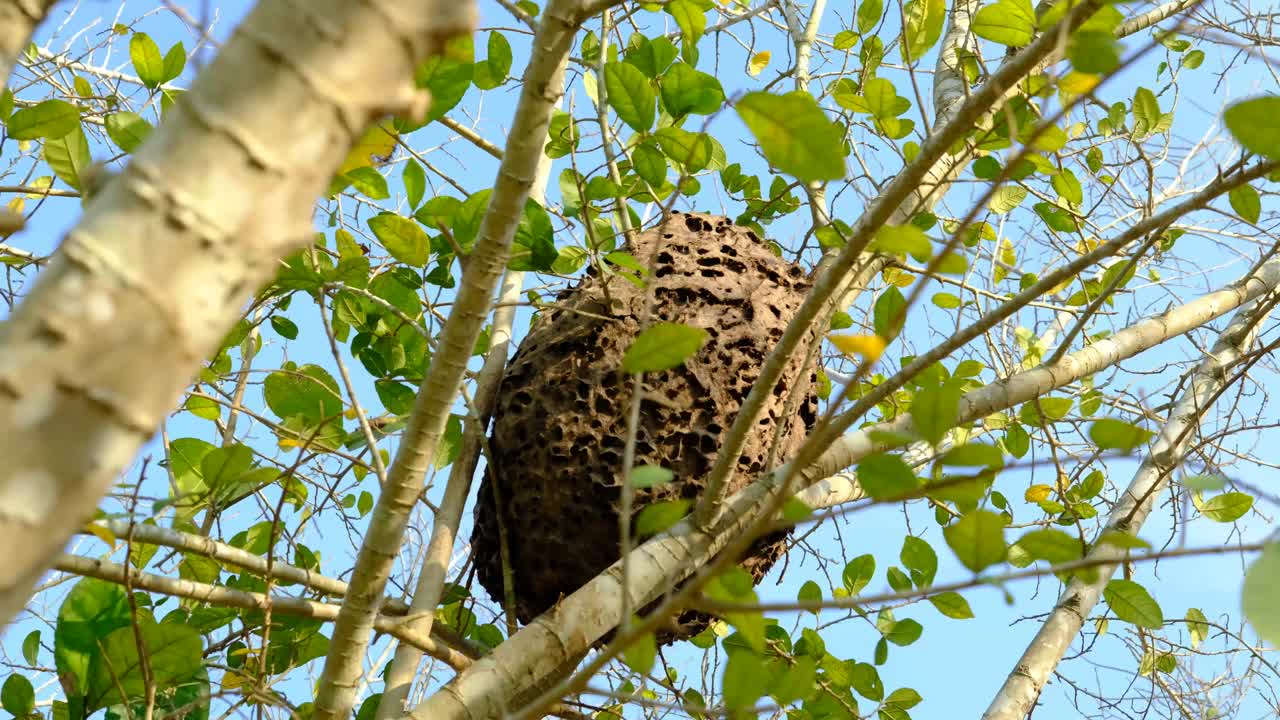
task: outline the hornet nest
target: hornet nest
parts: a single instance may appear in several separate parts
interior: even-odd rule
[[[697,498],[717,457],[723,433],[730,427],[764,360],[799,307],[811,282],[799,267],[778,257],[757,234],[722,217],[675,212],[661,225],[636,237],[628,252],[653,273],[645,290],[615,275],[606,281],[593,271],[558,296],[556,307],[542,310],[506,370],[495,406],[488,465],[478,494],[472,540],[479,581],[494,599],[504,597],[497,513],[505,526],[518,620],[526,624],[618,560],[621,470],[632,384],[621,368],[621,357],[638,334],[648,288],[653,292],[652,319],[705,328],[710,337],[699,351],[674,370],[645,374],[646,400],[642,401],[634,463],[661,466],[674,472],[672,482],[636,491],[634,512],[658,501]],[[777,431],[777,462],[791,459],[816,419],[813,369],[796,357],[790,362],[748,440],[729,489],[736,492],[763,472]],[[758,583],[786,549],[786,530],[760,538],[741,562]],[[664,642],[690,637],[708,626],[708,615],[687,610],[658,639]],[[796,413],[800,422],[786,422],[788,388],[806,389]]]

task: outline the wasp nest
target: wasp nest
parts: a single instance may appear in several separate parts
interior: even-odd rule
[[[517,618],[525,624],[615,562],[619,556],[618,503],[632,381],[621,369],[621,357],[638,333],[648,290],[653,293],[651,320],[681,323],[706,329],[710,337],[701,350],[675,370],[647,374],[636,441],[635,465],[651,464],[673,470],[674,481],[635,493],[635,513],[650,503],[679,498],[694,500],[701,493],[722,441],[767,357],[798,308],[811,284],[800,268],[776,256],[756,234],[721,217],[676,212],[660,227],[639,235],[629,252],[654,272],[645,290],[621,277],[589,274],[540,314],[513,357],[501,385],[490,441],[490,461],[478,494],[472,542],[479,580],[493,598],[503,598],[498,512],[507,535]],[[790,363],[747,442],[729,491],[737,491],[763,472],[776,432],[778,461],[790,459],[813,424],[817,408],[812,371],[797,358]],[[759,539],[742,563],[758,582],[786,549],[785,531]],[[690,636],[706,626],[707,616],[688,611],[660,638],[667,641]],[[794,386],[806,393],[787,419],[788,389]]]

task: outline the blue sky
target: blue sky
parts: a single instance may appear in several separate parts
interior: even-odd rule
[[[895,610],[899,618],[912,617],[926,626],[923,638],[912,647],[892,649],[889,663],[879,669],[887,690],[912,686],[926,698],[912,713],[916,718],[979,716],[1039,625],[1033,619],[1019,620],[1048,610],[1058,595],[1055,581],[1017,583],[1007,588],[1017,603],[1007,606],[1001,591],[993,588],[966,592],[977,618],[966,621],[945,620],[926,602]],[[939,583],[968,577],[968,572],[953,559],[927,509],[879,507],[836,520],[807,541],[829,556],[850,558],[869,551],[877,557],[878,575],[866,592],[885,590],[884,569],[897,564],[902,535],[908,528],[932,543],[940,558]],[[1141,568],[1137,577],[1159,598],[1167,618],[1181,617],[1188,607],[1201,607],[1211,620],[1228,615],[1238,627],[1240,558],[1226,555],[1172,561]],[[1218,50],[1206,45],[1206,68],[1183,82],[1176,123],[1179,137],[1190,143],[1212,127],[1222,102],[1274,87],[1258,65],[1238,67],[1218,85],[1209,70],[1222,60]],[[760,32],[755,50],[768,49],[774,54],[769,68],[754,80],[742,71],[748,52],[727,38],[703,40],[699,69],[720,75],[728,94],[760,86],[790,59],[776,31]],[[1098,668],[1074,662],[1069,673],[1087,684],[1113,689],[1131,681],[1135,663],[1117,638],[1126,632],[1122,623],[1114,623],[1089,656]],[[479,133],[500,142],[510,124],[517,90],[515,81],[482,95],[473,88],[453,117],[471,125],[462,109],[480,114]],[[1180,293],[1189,297],[1241,273],[1243,261],[1230,262],[1207,240],[1189,235],[1178,248],[1185,258],[1210,270],[1205,277],[1188,277]],[[1155,390],[1174,377],[1170,372],[1147,378],[1139,373],[1194,355],[1195,349],[1181,339],[1127,364],[1115,383],[1132,391]],[[52,247],[78,216],[78,201],[56,199],[13,244],[38,251]],[[451,143],[446,151],[428,156],[448,172],[460,174],[469,191],[487,187],[496,169],[496,161],[462,143]],[[299,295],[288,314],[303,330],[303,340],[287,349],[290,359],[333,367],[313,304]],[[826,634],[828,648],[842,658],[868,662],[879,634],[872,624],[852,620]],[[709,127],[731,156],[753,172],[764,175],[764,165],[744,146],[746,132],[733,112],[718,115]],[[758,589],[763,599],[791,600],[804,580],[815,579],[826,589],[827,584],[811,560],[796,552],[780,585],[774,585],[777,572]],[[1238,535],[1230,525],[1191,524],[1188,545],[1196,546],[1261,539],[1268,531],[1266,519],[1253,518]],[[901,342],[919,351],[945,337],[951,317],[925,303],[913,317],[913,331]],[[162,49],[181,39],[191,48],[193,36],[168,13],[160,10],[136,25],[156,38]],[[1149,287],[1126,299],[1118,310],[1132,314],[1162,309],[1170,297],[1159,287]],[[349,568],[352,554],[345,538],[322,544],[327,574]],[[998,486],[1013,500],[1030,482],[1045,482],[1042,469],[1005,475]],[[180,417],[169,426],[170,437],[189,435],[213,440],[211,423]],[[481,29],[519,27],[497,4],[481,3]],[[237,0],[217,3],[222,18],[216,35],[223,38],[250,4]],[[1049,717],[1074,715],[1065,693],[1056,682],[1044,695]],[[772,235],[784,244],[799,239],[805,212],[769,227]],[[1158,512],[1142,535],[1160,547],[1171,535],[1167,512]],[[415,149],[432,149],[453,135],[434,125],[411,138]],[[708,179],[693,208],[719,211],[718,184]],[[868,145],[868,160],[885,178],[900,161]],[[580,80],[568,88],[575,116],[589,114],[590,105]],[[1123,459],[1109,464],[1113,484],[1126,485],[1137,462]],[[837,203],[836,217],[853,218],[860,200],[847,193]],[[118,43],[107,65],[127,71],[127,44]],[[284,358],[279,339],[268,331],[265,362]],[[376,402],[370,377],[357,371],[362,401]],[[1129,71],[1134,81],[1150,82],[1155,60]],[[837,15],[848,21],[848,7],[833,7],[823,28],[838,29]],[[13,628],[4,643],[12,658],[26,630]],[[68,27],[79,27],[104,5],[89,3]],[[515,42],[514,75],[521,73],[528,40]],[[154,5],[129,2],[120,18],[131,19]],[[1266,476],[1253,469],[1239,479],[1266,488]],[[1257,703],[1242,710],[1241,717],[1266,716],[1266,709]],[[549,200],[559,201],[554,179],[567,163],[560,160],[553,171]],[[783,616],[782,623],[814,623],[808,614]],[[667,651],[668,659],[689,658],[689,647]],[[842,563],[838,561],[826,570],[838,585]],[[1019,501],[1019,522],[1037,518]],[[98,553],[101,547],[82,540],[83,552]],[[824,624],[839,616],[828,610],[817,619]],[[1121,77],[1115,86],[1132,90],[1130,77]],[[477,60],[484,54],[483,35],[477,35]],[[1219,156],[1230,159],[1230,147],[1223,146]],[[305,686],[290,695],[303,700]],[[516,329],[528,326],[523,312]],[[1259,454],[1274,461],[1264,446]],[[457,195],[442,183],[440,191]],[[932,56],[921,65],[932,67]]]

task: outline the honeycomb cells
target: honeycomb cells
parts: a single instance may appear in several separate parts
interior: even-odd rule
[[[647,292],[624,279],[589,273],[575,286],[559,294],[553,308],[544,309],[514,355],[502,381],[490,436],[490,459],[478,495],[472,541],[478,579],[494,599],[503,597],[497,514],[501,512],[508,539],[518,619],[525,624],[615,562],[619,556],[618,501],[632,380],[621,369],[621,357],[638,333]],[[634,463],[658,465],[674,472],[673,482],[636,492],[634,512],[655,501],[697,498],[717,457],[719,446],[766,358],[800,305],[811,283],[800,268],[776,256],[754,232],[721,217],[675,212],[663,224],[638,236],[628,251],[653,272],[647,287],[653,292],[652,320],[682,323],[706,329],[710,337],[701,350],[675,370],[646,374]],[[763,471],[792,386],[805,391],[796,416],[779,430],[778,460],[792,457],[816,419],[813,371],[796,352],[748,438],[729,491],[739,490]],[[786,549],[785,531],[758,539],[741,563],[758,582]],[[659,637],[666,642],[691,636],[705,627],[709,617],[689,610]]]

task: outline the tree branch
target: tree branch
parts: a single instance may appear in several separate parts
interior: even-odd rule
[[[1173,470],[1182,463],[1192,435],[1218,395],[1236,378],[1227,373],[1254,341],[1258,326],[1265,322],[1277,300],[1273,292],[1242,306],[1209,352],[1192,374],[1186,389],[1175,405],[1155,442],[1127,488],[1109,514],[1100,534],[1114,532],[1136,535],[1152,511],[1155,498],[1167,487]],[[1095,542],[1087,557],[1101,565],[1093,583],[1072,580],[983,715],[984,720],[1022,720],[1031,709],[1052,672],[1057,666],[1127,553],[1123,548]],[[1275,268],[1280,262],[1272,260],[1264,268]]]

